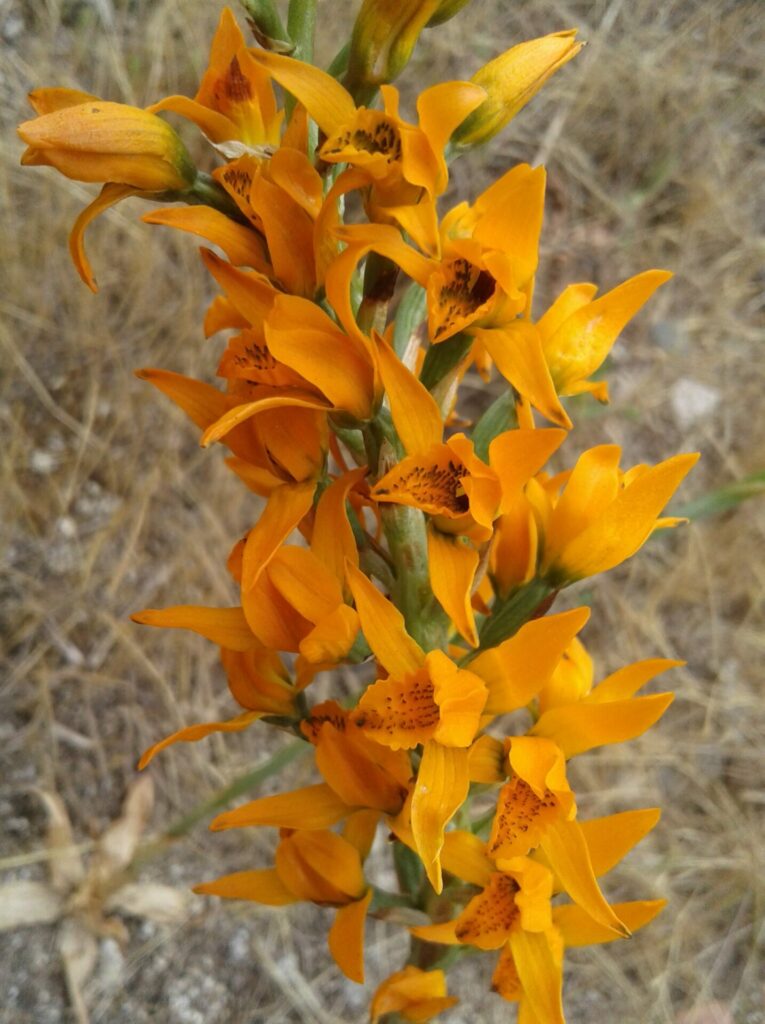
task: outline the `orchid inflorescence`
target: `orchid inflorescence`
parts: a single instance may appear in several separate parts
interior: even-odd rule
[[[405,66],[422,30],[451,18],[468,0],[363,0],[351,37],[327,73],[309,62],[315,4],[293,0],[286,30],[269,1],[245,2],[257,44],[249,46],[231,11],[224,8],[196,97],[170,96],[144,110],[58,87],[31,94],[37,117],[21,126],[25,164],[49,164],[70,178],[105,183],[71,230],[70,250],[83,281],[97,288],[82,242],[86,226],[107,207],[131,195],[163,203],[142,219],[202,236],[222,253],[202,248],[202,260],[221,290],[204,318],[205,336],[228,332],[217,372],[226,390],[161,369],[137,373],[176,402],[202,431],[203,446],[219,440],[229,449],[228,466],[265,503],[257,520],[226,563],[241,596],[235,607],[179,606],[136,613],[136,623],[193,630],[218,645],[229,688],[242,713],[226,721],[192,725],[160,741],[141,757],[141,768],[168,744],[251,727],[289,730],[310,745],[321,782],[252,801],[215,817],[213,830],[257,826],[280,830],[272,867],[251,867],[196,887],[199,892],[275,906],[307,901],[336,910],[328,938],[330,952],[348,979],[364,982],[364,919],[398,908],[413,937],[410,962],[377,988],[370,1014],[423,1022],[457,1002],[447,991],[438,946],[498,951],[492,988],[518,1005],[521,1024],[563,1022],[561,991],[564,948],[625,938],[657,915],[661,899],[609,904],[598,882],[655,824],[660,813],[652,807],[581,821],[567,775],[567,760],[591,749],[637,737],[661,717],[673,694],[636,695],[645,684],[679,662],[656,658],[625,666],[594,686],[593,664],[579,637],[590,610],[550,611],[558,591],[631,557],[654,531],[677,524],[661,512],[698,456],[689,454],[622,470],[617,445],[592,447],[561,473],[544,470],[573,427],[563,398],[587,392],[607,402],[606,383],[593,379],[623,328],[670,274],[648,269],[597,298],[593,284],[573,283],[535,320],[532,303],[545,194],[545,169],[514,166],[476,198],[438,215],[452,157],[491,138],[580,47],[571,30],[516,45],[465,80],[430,85],[416,99],[417,124],[403,119],[392,78]],[[494,372],[504,385],[470,430],[458,414],[461,382],[471,366],[487,381]],[[373,663],[356,694],[311,702],[311,684],[321,672]],[[198,169],[162,110],[195,123],[217,151],[218,164],[210,175]],[[370,848],[387,833],[401,893],[384,892],[364,874]]]

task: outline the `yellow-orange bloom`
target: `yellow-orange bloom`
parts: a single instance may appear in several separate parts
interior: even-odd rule
[[[700,457],[697,453],[677,455],[652,467],[639,465],[626,472],[619,470],[620,447],[613,445],[603,445],[589,450],[579,458],[558,499],[551,498],[548,489],[534,492],[546,507],[536,509],[541,515],[540,531],[544,538],[539,573],[557,584],[567,583],[611,569],[633,555],[657,527],[677,525],[678,519],[660,519],[661,512],[685,476]]]
[[[565,30],[524,42],[511,48],[482,67],[471,80],[486,90],[487,98],[457,129],[453,140],[461,145],[467,146],[485,143],[505,127],[508,122],[521,110],[555,72],[580,52],[583,44],[575,41],[576,30]]]
[[[281,906],[301,901],[337,908],[335,919],[328,936],[329,949],[338,966],[350,979],[362,984],[364,980],[364,925],[372,894],[364,879],[362,858],[366,851],[358,848],[354,831],[349,829],[347,838],[322,829],[307,831],[286,830],[276,851],[274,868],[237,872],[194,887],[197,893],[215,895],[229,899],[242,899],[272,906]]]
[[[426,971],[408,964],[404,969],[393,974],[383,981],[374,994],[370,1006],[370,1014],[371,1024],[376,1024],[385,1014],[396,1013],[405,1020],[419,1024],[430,1020],[439,1013],[458,1003],[458,998],[447,996],[447,987],[444,972],[440,970]]]
[[[179,95],[167,97],[150,107],[152,111],[170,110],[192,121],[230,157],[239,155],[251,147],[277,146],[283,113],[277,110],[274,94],[268,77],[250,55],[243,36],[230,9],[224,7],[211,47],[209,63],[194,99]]]
[[[17,132],[28,147],[22,156],[21,164],[52,166],[67,177],[86,182],[111,182],[129,185],[146,192],[186,189],[194,182],[196,170],[179,136],[165,121],[148,111],[124,104],[104,101],[94,97],[82,101],[83,94],[71,90],[42,90],[31,94],[30,99],[35,109],[42,111],[41,116],[20,125]]]

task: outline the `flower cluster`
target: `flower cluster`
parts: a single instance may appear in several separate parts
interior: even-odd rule
[[[421,31],[452,17],[467,0],[363,0],[349,46],[327,72],[290,54],[310,52],[307,34],[291,45],[270,4],[249,5],[259,46],[249,46],[229,9],[222,11],[208,66],[195,97],[171,96],[142,111],[68,89],[42,89],[31,95],[38,117],[20,126],[26,164],[48,164],[70,177],[105,184],[71,231],[71,252],[82,279],[96,289],[83,244],[84,227],[106,207],[131,195],[164,202],[142,219],[200,235],[217,249],[202,248],[202,259],[220,289],[205,317],[205,335],[226,332],[217,372],[223,389],[158,368],[138,372],[182,408],[202,433],[202,444],[223,443],[231,471],[263,502],[260,514],[227,562],[238,601],[233,607],[179,606],[136,613],[136,623],[193,630],[220,647],[224,676],[241,713],[226,721],[192,725],[160,741],[142,756],[142,768],[166,745],[253,726],[287,728],[310,746],[320,782],[246,803],[215,818],[212,829],[263,827],[280,830],[272,866],[254,866],[196,887],[199,892],[275,906],[306,901],[334,909],[328,949],[347,978],[364,981],[364,918],[394,905],[408,908],[414,959],[380,986],[371,1004],[372,1020],[390,1013],[421,1022],[450,1006],[437,944],[498,952],[493,989],[518,1007],[523,1024],[561,1023],[564,949],[628,936],[659,912],[661,900],[609,903],[598,882],[659,820],[653,807],[582,821],[566,770],[571,757],[640,735],[667,710],[672,693],[639,694],[645,684],[678,663],[657,658],[628,665],[598,683],[580,634],[589,609],[551,612],[558,591],[631,557],[654,531],[677,524],[661,513],[697,456],[623,468],[617,445],[592,447],[562,472],[545,469],[573,428],[564,397],[587,392],[607,402],[606,384],[593,379],[623,328],[670,274],[648,269],[599,297],[591,283],[573,283],[537,318],[531,313],[545,194],[545,171],[524,164],[511,168],[479,196],[438,215],[452,156],[493,136],[580,47],[570,30],[515,46],[466,80],[435,84],[418,95],[416,124],[402,116],[393,77],[405,65]],[[472,366],[502,382],[498,397],[472,425],[459,417],[459,384]],[[220,159],[211,175],[197,169],[162,110],[195,123]],[[372,845],[387,833],[402,893],[385,893],[364,870]],[[341,665],[358,667],[358,692],[312,702],[311,683]],[[313,5],[297,2],[290,24],[305,29]]]

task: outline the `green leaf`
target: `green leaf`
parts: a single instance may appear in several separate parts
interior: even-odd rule
[[[733,509],[748,499],[765,494],[765,470],[761,470],[747,476],[740,480],[727,484],[704,495],[676,509],[671,510],[672,515],[682,516],[692,520],[704,519]]]
[[[477,422],[472,435],[476,453],[482,460],[487,461],[489,446],[492,440],[502,433],[518,426],[515,405],[515,399],[512,389],[508,389],[493,402]]]

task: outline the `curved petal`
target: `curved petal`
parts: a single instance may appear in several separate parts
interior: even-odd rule
[[[584,702],[562,707],[553,708],[543,714],[531,730],[531,735],[552,739],[561,749],[567,759],[599,746],[623,742],[640,735],[653,725],[664,713],[675,697],[671,692],[599,704]]]
[[[209,824],[212,832],[255,825],[307,830],[318,830],[325,829],[343,819],[349,812],[349,808],[327,784],[322,783],[289,792],[261,798],[219,815]]]
[[[565,1024],[562,1006],[562,963],[554,954],[547,936],[543,933],[534,933],[519,929],[513,932],[510,937],[510,945],[516,970],[522,987],[524,997],[528,1000],[537,1019],[545,1024]]]
[[[195,742],[202,739],[215,732],[236,732],[241,731],[263,716],[264,712],[247,711],[230,720],[198,724],[186,727],[166,737],[152,746],[142,754],[137,766],[138,770],[144,769],[158,752],[178,742]]]
[[[131,614],[131,620],[139,624],[167,628],[179,628],[188,629],[201,635],[222,647],[235,651],[248,651],[260,646],[259,642],[248,625],[241,607],[218,608],[190,605],[184,605],[158,609],[147,609]]]
[[[257,523],[248,533],[243,555],[242,578],[242,591],[246,592],[254,587],[261,573],[276,552],[312,507],[316,485],[314,480],[302,483],[286,484],[273,491]]]
[[[140,218],[147,223],[168,226],[198,235],[218,246],[224,251],[231,263],[237,266],[248,266],[264,274],[273,272],[267,260],[262,236],[250,228],[237,223],[217,210],[210,207],[201,206],[160,208]]]
[[[356,107],[351,96],[336,79],[313,65],[288,57],[259,49],[250,51],[253,59],[267,70],[277,82],[301,103],[326,135],[330,136],[355,117]]]
[[[351,980],[360,984],[364,984],[364,932],[367,912],[374,892],[370,888],[363,898],[338,909],[328,935],[328,944],[331,955],[345,976]]]
[[[553,909],[553,922],[560,932],[566,947],[574,947],[611,942],[622,937],[611,930],[597,923],[578,906],[574,904],[558,906]],[[613,904],[613,911],[632,933],[650,923],[667,904],[665,899],[643,901],[635,901]]]
[[[298,898],[285,886],[276,870],[272,869],[242,871],[223,876],[213,881],[199,884],[193,887],[193,891],[198,894],[213,895],[228,899],[241,899],[272,906],[282,906],[297,902]]]
[[[126,198],[141,194],[142,190],[126,184],[106,183],[97,197],[77,216],[69,236],[69,247],[70,255],[78,274],[86,285],[95,293],[98,289],[84,246],[84,233],[89,224],[105,210]]]
[[[436,892],[440,893],[443,887],[440,855],[444,842],[445,826],[464,802],[468,794],[469,782],[467,750],[442,746],[432,740],[425,744],[412,799],[411,810],[412,831],[416,848],[425,868],[428,879]]]
[[[479,560],[478,551],[464,538],[447,536],[432,528],[428,532],[428,553],[430,580],[434,595],[461,635],[471,646],[477,647],[479,642],[471,600],[473,583]]]
[[[403,617],[396,607],[378,591],[368,578],[354,566],[348,563],[346,567],[350,586],[355,600],[363,632],[375,656],[392,677],[398,677],[417,672],[423,666],[425,659],[424,652],[406,630]]]
[[[380,375],[387,394],[394,425],[408,455],[416,455],[429,451],[432,447],[440,444],[443,430],[442,416],[438,405],[432,396],[413,373],[402,363],[390,345],[378,335],[375,339]]]

